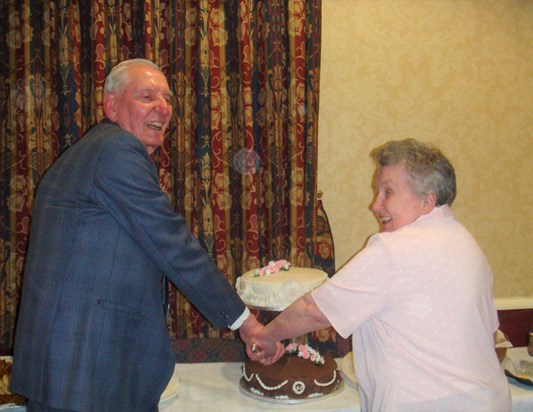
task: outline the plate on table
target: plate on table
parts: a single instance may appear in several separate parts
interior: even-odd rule
[[[350,352],[342,358],[341,363],[341,369],[348,379],[354,383],[357,384],[357,377],[355,373],[354,365],[353,360],[353,352]]]
[[[21,405],[18,405],[11,403],[7,404],[4,404],[0,405],[0,411],[13,412],[21,411],[25,411],[26,410],[25,406]]]
[[[160,398],[160,402],[163,402],[173,398],[178,394],[180,383],[179,378],[176,373],[174,373],[166,388],[165,389]]]
[[[507,356],[502,363],[503,367],[504,367],[506,376],[510,377],[518,382],[529,386],[533,386],[533,361],[521,359],[512,360]]]

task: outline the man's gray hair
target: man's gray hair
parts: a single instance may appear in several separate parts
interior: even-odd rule
[[[451,206],[456,196],[456,178],[453,166],[440,150],[428,144],[423,143],[415,139],[410,138],[405,140],[390,141],[372,150],[370,154],[372,158],[376,160],[379,166],[381,167],[403,163],[406,167],[411,179],[412,187],[419,197],[435,193],[437,206],[447,204]]]
[[[129,70],[133,67],[150,67],[162,72],[159,66],[149,60],[140,58],[136,58],[123,61],[113,67],[107,76],[104,86],[104,95],[109,93],[118,91],[128,82],[129,78],[128,74]]]

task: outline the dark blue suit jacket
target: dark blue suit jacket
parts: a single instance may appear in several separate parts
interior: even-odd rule
[[[34,400],[47,403],[54,407],[84,411],[145,411],[156,405],[173,372],[174,359],[162,303],[162,274],[166,275],[215,326],[221,328],[232,324],[245,309],[244,304],[190,232],[183,218],[175,212],[167,196],[160,188],[156,168],[140,140],[112,123],[105,122],[93,128],[77,143],[62,154],[46,173],[37,190],[34,208],[15,345],[12,390]]]

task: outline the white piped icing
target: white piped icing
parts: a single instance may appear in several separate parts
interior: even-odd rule
[[[279,389],[286,385],[288,382],[288,380],[286,380],[282,382],[278,385],[276,386],[270,387],[264,384],[264,382],[260,379],[258,375],[256,375],[256,378],[258,382],[263,389],[271,391]]]
[[[255,388],[251,387],[249,390],[253,393],[257,395],[264,396],[264,393],[260,391]]]
[[[304,382],[300,381],[296,381],[295,383],[294,381],[292,388],[295,394],[301,395],[304,392],[306,387]]]
[[[249,375],[246,374],[246,369],[245,364],[242,364],[242,368],[243,376],[247,382],[250,382],[252,379],[254,375],[254,373],[253,373]]]
[[[314,380],[314,382],[317,386],[324,387],[329,386],[335,382],[337,377],[336,370],[334,370],[333,373],[333,377],[330,381],[325,383],[321,383],[316,380]]]

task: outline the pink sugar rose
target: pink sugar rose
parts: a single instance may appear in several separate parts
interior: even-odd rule
[[[255,276],[263,276],[268,275],[279,272],[281,270],[285,271],[289,270],[290,264],[288,261],[284,260],[281,260],[277,261],[269,261],[267,265],[259,269],[256,269],[254,273]]]
[[[297,352],[297,356],[307,360],[311,360],[313,362],[317,364],[324,364],[324,359],[318,352],[307,345],[307,344],[290,343],[285,346],[287,352],[290,353]]]

